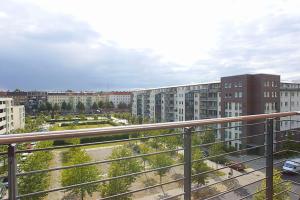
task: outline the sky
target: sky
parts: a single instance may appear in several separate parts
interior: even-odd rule
[[[282,80],[300,80],[300,0],[276,0],[125,0],[0,0],[0,90],[13,90],[17,88],[25,90],[123,90],[205,82],[218,80],[223,76],[247,73],[263,73],[280,74]]]

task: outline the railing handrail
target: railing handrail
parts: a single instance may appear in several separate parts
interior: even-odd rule
[[[245,121],[251,121],[272,118],[286,117],[300,114],[300,111],[296,111],[292,112],[285,112],[266,114],[251,115],[234,117],[217,118],[186,121],[172,122],[159,123],[136,125],[123,126],[100,128],[84,129],[72,130],[58,131],[38,132],[22,134],[14,134],[0,135],[0,145],[27,142],[32,142],[48,140],[52,140],[63,139],[84,137],[99,136],[104,136],[116,134],[126,134],[131,132],[146,131],[163,129],[180,128],[200,126],[232,122]]]

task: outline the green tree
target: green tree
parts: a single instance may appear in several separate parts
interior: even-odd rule
[[[67,105],[66,110],[70,112],[71,110],[72,112],[73,107],[74,106],[70,103],[67,103]]]
[[[98,104],[98,108],[101,108],[99,109],[103,108],[104,104],[102,101],[99,101]]]
[[[210,169],[205,162],[201,160],[201,161],[194,162],[192,165],[192,173],[193,175],[201,173],[209,170]],[[194,176],[192,179],[192,181],[197,183],[198,185],[203,184],[205,184],[205,181],[208,176],[208,174],[202,174],[200,175]],[[203,158],[203,156],[202,151],[198,148],[196,149],[194,149],[192,153],[192,159],[195,160],[199,160]]]
[[[83,103],[80,101],[79,101],[76,106],[77,111],[81,113],[83,113],[85,111],[85,107]]]
[[[41,105],[40,103],[38,109],[41,113],[43,111],[47,111],[47,107],[45,103],[41,103]]]
[[[68,110],[67,109],[67,103],[64,101],[63,101],[61,106],[61,110],[64,111]]]
[[[102,185],[101,192],[103,197],[107,197],[118,194],[128,192],[131,185],[135,180],[137,176],[129,176],[122,178],[118,179],[114,179],[105,183]],[[142,169],[141,165],[138,159],[132,158],[134,159],[128,159],[112,162],[109,168],[108,175],[108,177],[115,177],[138,172]],[[133,153],[129,148],[125,147],[118,147],[113,150],[113,151],[110,157],[108,158],[113,159],[114,159],[133,156]],[[125,195],[113,198],[115,199],[113,200],[126,200],[130,199],[130,193],[129,195]]]
[[[150,152],[150,148],[144,143],[143,143],[139,145],[140,153],[143,154],[148,154]],[[150,160],[148,158],[148,156],[142,156],[143,163],[144,169],[145,171],[146,169],[146,161]]]
[[[92,106],[92,110],[95,111],[99,108],[97,103],[95,101]]]
[[[156,172],[158,176],[159,174],[160,179],[160,183],[162,183],[162,177],[166,175],[166,174],[171,168],[163,168],[172,165],[174,162],[175,161],[171,158],[170,154],[162,153],[160,154],[156,154],[158,155],[151,156],[149,161],[152,168],[162,168],[164,169],[158,169]]]
[[[60,110],[60,107],[56,102],[53,107],[53,111],[57,112],[58,111]]]
[[[41,191],[47,190],[49,188],[50,182],[50,177],[49,173],[45,172],[41,172],[43,173],[37,173],[23,176],[19,177],[18,188],[20,194],[26,194]],[[52,154],[51,151],[37,151],[39,152],[35,152],[28,156],[26,160],[20,163],[20,169],[22,172],[26,172],[38,170],[47,169],[52,158]],[[29,197],[24,197],[21,199],[28,200],[40,200],[47,196],[47,192],[42,194],[36,195]],[[37,148],[44,148],[52,146],[52,142],[40,142],[37,144]]]
[[[48,102],[46,102],[46,108],[48,112],[52,111],[53,107],[52,109],[52,104],[51,104]]]
[[[128,108],[128,105],[125,103],[122,102],[120,103],[116,106],[120,109],[124,109]]]
[[[219,143],[218,143],[211,145],[209,148],[209,155],[212,156],[217,156],[209,159],[211,160],[222,164],[223,164],[227,162],[227,160],[225,156],[218,156],[216,155],[224,154],[225,152],[223,146],[223,144]]]
[[[62,175],[62,185],[65,186],[74,185],[98,180],[99,179],[100,173],[96,166],[92,165],[89,166],[77,167],[69,169],[63,170]],[[68,161],[67,165],[77,165],[79,164],[91,162],[91,159],[84,150],[76,148],[72,148],[70,153],[68,153]],[[93,192],[97,191],[100,185],[96,184],[89,184],[83,186],[70,188],[68,191],[77,196],[80,196],[82,200],[83,200],[86,195],[92,196]]]
[[[201,135],[202,144],[212,143],[215,142],[215,135],[213,131],[214,130],[206,130],[202,136]]]
[[[273,200],[289,200],[290,198],[289,192],[291,189],[291,184],[290,182],[286,182],[282,183],[284,181],[281,177],[281,175],[278,170],[274,170],[273,181],[273,194],[279,194],[275,196],[274,195]],[[254,195],[254,200],[265,200],[266,198],[266,191],[262,189],[266,189],[266,182],[264,179],[261,185],[257,190],[258,193]]]

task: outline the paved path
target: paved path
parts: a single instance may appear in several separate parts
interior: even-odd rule
[[[50,189],[62,187],[61,182],[61,170],[55,170],[50,173]],[[61,151],[54,150],[53,153],[53,159],[49,167],[50,168],[61,166],[62,166],[62,158]],[[64,192],[62,191],[56,191],[58,192],[53,192],[49,193],[46,199],[51,200],[61,200],[64,196]]]

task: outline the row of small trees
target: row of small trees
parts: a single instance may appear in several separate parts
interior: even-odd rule
[[[61,106],[57,103],[56,102],[53,106],[52,104],[48,102],[42,103],[39,106],[39,111],[42,112],[56,112],[60,111],[65,112],[69,112],[74,111],[74,107],[73,104],[63,101],[61,105]],[[91,109],[89,110],[95,111],[99,109],[111,109],[115,107],[113,103],[114,102],[105,102],[99,101],[98,103],[96,102],[89,106],[84,105],[80,100],[76,105],[75,107],[77,112],[83,113],[87,109]],[[120,103],[118,106],[118,108],[128,108],[128,105],[124,103]]]

